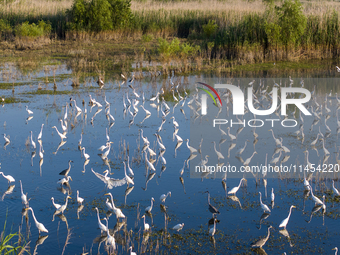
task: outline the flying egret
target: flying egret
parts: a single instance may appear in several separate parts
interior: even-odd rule
[[[106,170],[104,171],[105,175],[100,174],[96,172],[91,168],[91,171],[102,181],[106,184],[109,189],[112,189],[114,187],[118,187],[123,185],[126,184],[126,180],[125,178],[121,179],[121,180],[108,177],[109,171],[110,170]]]
[[[84,200],[84,198],[79,197],[79,190],[77,190],[77,203],[82,205],[82,204]]]
[[[34,214],[34,212],[32,208],[30,207],[25,210],[30,210],[32,214],[33,218],[35,222],[35,224],[39,232],[39,236],[40,236],[40,232],[44,232],[48,233],[48,231],[42,223],[38,222]]]
[[[165,202],[166,198],[170,195],[171,198],[171,192],[170,190],[167,194],[163,194],[160,196],[160,200],[163,204]]]
[[[145,212],[150,213],[151,213],[153,206],[153,204],[155,200],[152,196],[151,201],[151,205],[145,208]]]
[[[260,203],[261,207],[264,212],[265,214],[265,212],[269,212],[270,214],[271,211],[267,205],[262,202],[262,196],[261,192],[259,192],[260,198]]]
[[[256,248],[262,248],[268,240],[270,235],[270,229],[273,227],[271,226],[268,227],[268,232],[267,236],[257,241],[252,243],[251,246],[251,247]]]
[[[247,180],[244,178],[243,177],[240,181],[239,185],[231,189],[228,193],[230,195],[236,195],[236,193],[239,189],[243,180]]]
[[[2,172],[0,172],[0,175],[1,173],[6,180],[7,178],[8,184],[11,182],[15,182],[15,179],[10,175],[4,175],[4,173]]]
[[[293,208],[297,208],[293,205],[291,205],[289,213],[287,218],[286,218],[280,223],[279,227],[284,227],[282,228],[286,229],[286,227],[290,218],[291,214]]]
[[[176,230],[178,232],[183,229],[184,225],[184,223],[180,224],[178,224],[173,227],[173,230]]]

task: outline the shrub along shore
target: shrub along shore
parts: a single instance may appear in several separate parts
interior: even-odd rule
[[[35,0],[10,0],[0,3],[0,46],[3,51],[7,48],[15,50],[38,49],[53,44],[61,44],[66,41],[77,42],[78,54],[82,47],[88,48],[112,44],[124,52],[125,47],[121,44],[134,45],[133,50],[127,46],[125,54],[145,67],[144,61],[157,61],[164,71],[170,72],[169,66],[175,66],[178,70],[187,71],[219,68],[221,72],[236,65],[253,64],[282,61],[297,61],[315,59],[338,59],[340,54],[339,43],[340,28],[339,17],[340,3],[331,1],[310,1],[302,3],[296,0],[273,1],[269,0],[263,1],[216,1],[182,1],[150,0],[140,1],[120,0],[61,0],[57,1]]]

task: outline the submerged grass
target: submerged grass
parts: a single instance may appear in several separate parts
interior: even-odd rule
[[[31,91],[23,93],[21,94],[26,95],[66,95],[74,93],[73,91],[65,90],[66,91],[49,90],[37,90],[35,91]]]

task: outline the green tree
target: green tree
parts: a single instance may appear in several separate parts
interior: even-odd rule
[[[306,26],[307,19],[302,10],[302,4],[297,0],[294,1],[290,0],[285,0],[281,7],[276,7],[278,18],[278,24],[281,29],[281,42],[285,45],[286,49],[286,54],[288,54],[288,47],[297,43],[299,39],[303,34],[305,30]]]

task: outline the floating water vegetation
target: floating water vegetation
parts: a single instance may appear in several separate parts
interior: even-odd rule
[[[9,97],[1,96],[1,101],[0,103],[3,104],[19,103],[26,103],[29,101],[13,97]]]
[[[27,92],[21,94],[26,95],[64,95],[71,94],[74,92],[67,90],[62,91],[52,90],[44,90],[40,89],[39,91],[39,89],[35,91],[31,91]]]

